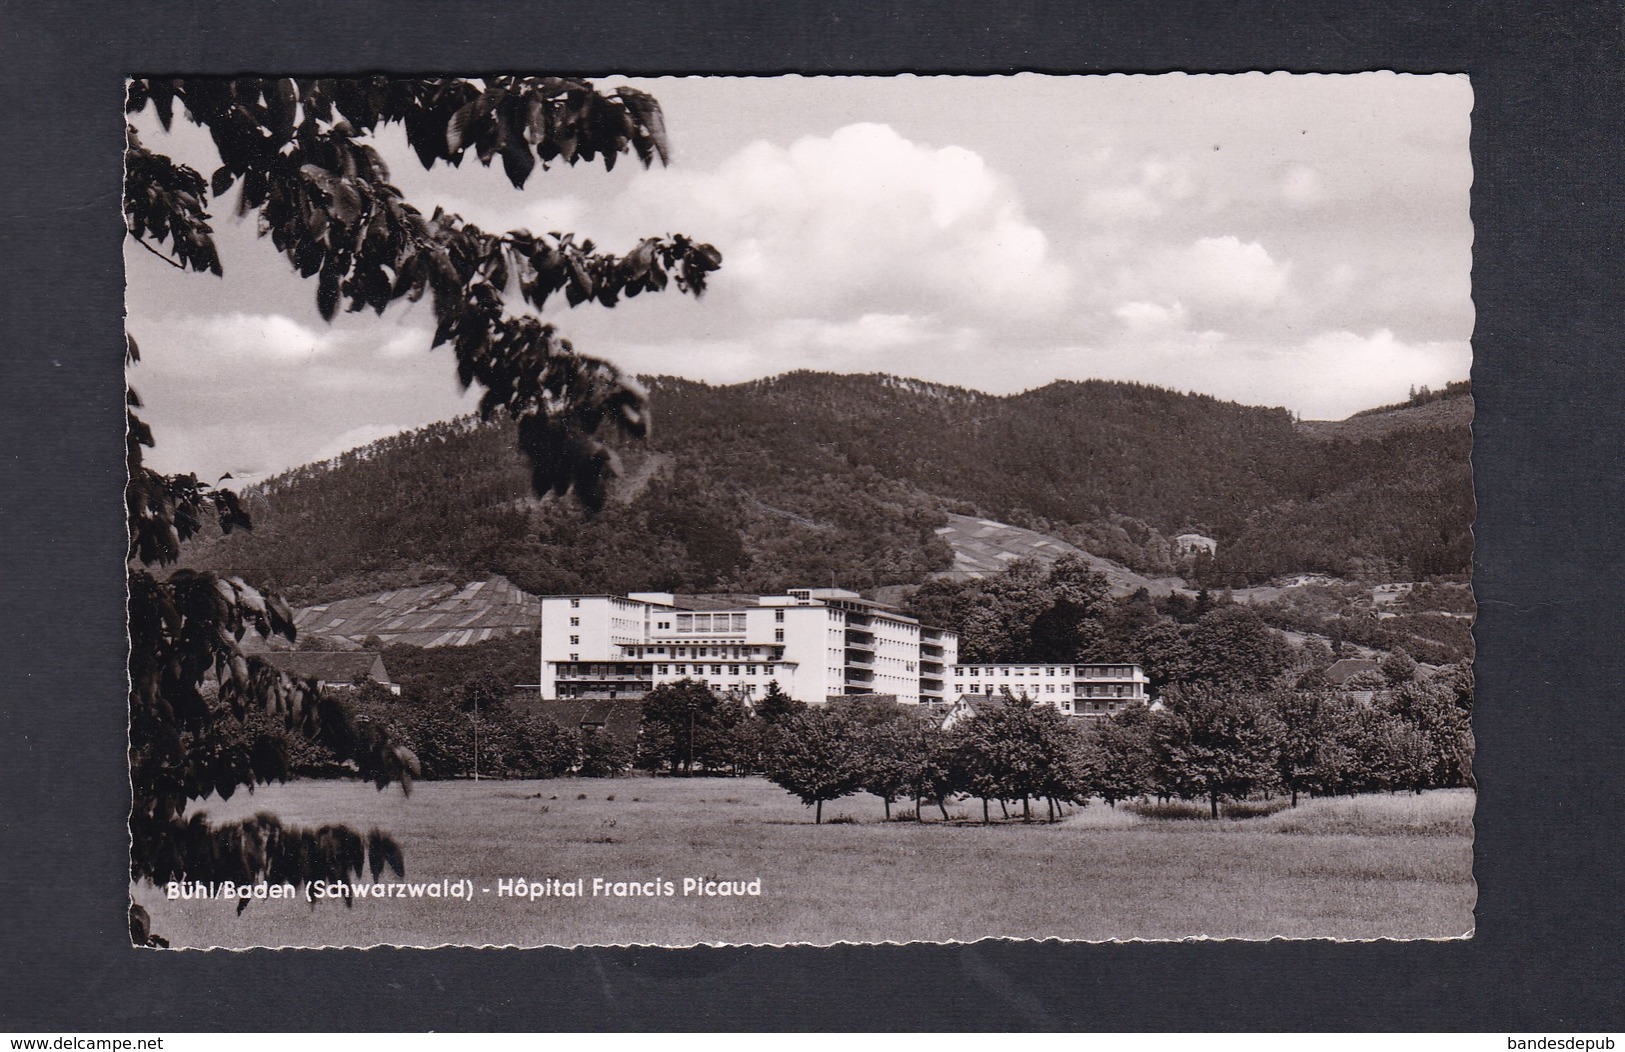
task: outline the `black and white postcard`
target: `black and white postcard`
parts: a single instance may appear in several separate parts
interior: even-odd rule
[[[125,198],[129,385],[131,937],[150,947],[664,946],[1075,940],[1462,939],[1474,933],[1471,83],[1464,75],[1251,75],[681,78],[155,78],[128,82]]]

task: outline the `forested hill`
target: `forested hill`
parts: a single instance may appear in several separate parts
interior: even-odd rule
[[[530,591],[767,590],[803,584],[866,587],[914,582],[949,565],[951,553],[935,533],[947,511],[986,516],[1049,533],[1152,575],[1175,569],[1169,537],[1195,531],[1219,539],[1216,579],[1237,584],[1295,570],[1396,577],[1465,572],[1471,552],[1470,394],[1431,404],[1425,423],[1384,428],[1384,414],[1363,416],[1358,428],[1295,424],[1290,414],[1135,384],[1066,381],[1006,398],[888,376],[802,373],[723,387],[667,377],[649,379],[656,424],[647,447],[626,449],[627,474],[607,510],[592,519],[567,502],[533,501],[510,425],[458,421],[392,437],[325,464],[296,469],[249,491],[254,534],[206,540],[190,553],[191,562],[253,573],[304,602],[464,573],[498,572]]]

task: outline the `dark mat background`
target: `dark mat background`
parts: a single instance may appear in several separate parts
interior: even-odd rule
[[[1622,1028],[1621,794],[1619,461],[1621,7],[1615,3],[1157,3],[912,3],[892,12],[873,4],[388,2],[1,4],[0,320],[0,552],[0,1029],[46,1032],[337,1029],[1297,1029],[1593,1030]],[[568,71],[582,73],[1350,71],[1381,69],[1473,75],[1478,528],[1478,933],[1470,942],[1431,944],[1011,944],[815,949],[155,953],[130,950],[126,938],[122,466],[121,81],[127,73]],[[1011,874],[1012,883],[1065,900],[1040,874]]]

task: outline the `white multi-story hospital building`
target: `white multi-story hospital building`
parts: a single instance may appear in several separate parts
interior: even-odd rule
[[[542,597],[540,684],[543,699],[637,697],[659,684],[691,679],[747,699],[762,697],[771,681],[796,700],[817,704],[837,695],[890,694],[905,704],[948,700],[949,670],[957,663],[958,641],[955,632],[926,626],[890,607],[841,589],[793,589],[783,596],[686,596],[667,593],[632,593],[626,596],[588,595]]]

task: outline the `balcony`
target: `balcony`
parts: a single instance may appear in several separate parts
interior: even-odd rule
[[[866,648],[872,648],[875,636],[872,632],[848,627],[846,631],[846,641],[848,645],[856,645]]]
[[[1130,666],[1121,672],[1110,672],[1101,668],[1090,668],[1083,666],[1076,666],[1074,678],[1078,680],[1118,682],[1146,682],[1147,678],[1142,671]]]
[[[872,683],[873,679],[873,675],[870,670],[862,668],[849,666],[845,670],[845,678],[848,682],[866,684]]]
[[[647,670],[638,671],[591,673],[572,671],[560,671],[555,678],[560,682],[597,683],[643,682],[652,680],[652,673]]]
[[[922,642],[920,649],[922,656],[933,658],[941,658],[945,656],[945,652],[942,646],[935,644]]]
[[[647,693],[653,689],[651,684],[612,686],[589,684],[570,683],[559,685],[558,699],[595,700],[618,700],[623,698],[634,699],[639,695]]]
[[[1076,696],[1081,701],[1145,702],[1147,698],[1144,693],[1123,688],[1120,694],[1112,688],[1096,686],[1079,691]]]
[[[849,646],[845,652],[847,665],[853,665],[872,666],[876,660],[873,651]]]

